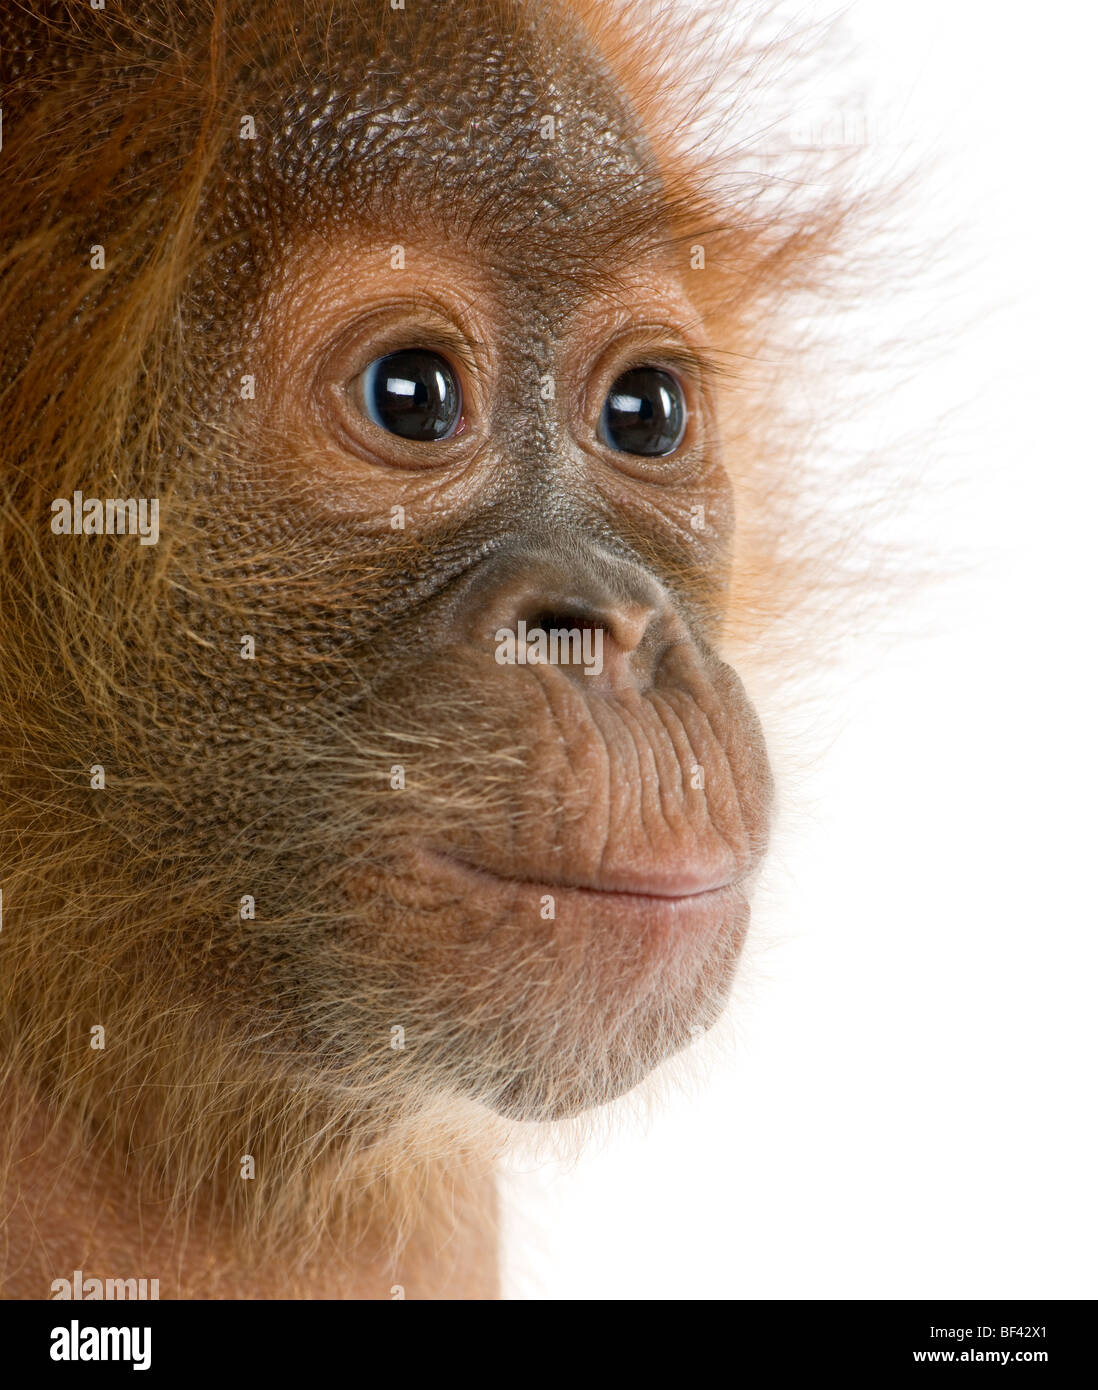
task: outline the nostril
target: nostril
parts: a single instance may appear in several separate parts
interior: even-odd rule
[[[547,632],[554,630],[585,630],[607,627],[606,622],[596,614],[578,609],[538,609],[526,618],[527,631],[541,630]]]
[[[530,603],[522,615],[528,636],[537,631],[601,631],[624,653],[631,653],[639,646],[656,612],[655,607],[644,603],[615,603],[604,609],[600,605],[586,603],[581,599],[567,598]]]
[[[657,580],[636,566],[579,543],[559,551],[511,547],[487,559],[464,594],[468,635],[497,645],[496,658],[500,661],[499,642],[508,640],[517,665],[552,663],[540,653],[581,650],[595,655],[585,673],[594,676],[605,660],[608,677],[622,686],[644,680],[657,655],[669,611],[668,598]],[[527,660],[527,649],[537,649],[536,661]]]

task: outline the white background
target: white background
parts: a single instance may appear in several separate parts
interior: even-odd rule
[[[1095,18],[1082,2],[1013,7],[988,0],[861,0],[846,17],[870,89],[871,137],[886,162],[898,148],[935,153],[940,162],[914,209],[927,244],[954,225],[958,270],[925,308],[933,332],[960,321],[905,385],[881,437],[902,418],[929,429],[926,475],[911,502],[928,560],[964,552],[968,569],[895,621],[899,636],[851,668],[816,732],[823,750],[784,792],[788,809],[756,911],[752,943],[725,1032],[691,1090],[677,1090],[641,1125],[627,1114],[573,1166],[518,1158],[508,1189],[507,1294],[523,1298],[1096,1297],[1095,1002],[1098,991],[1098,916],[1094,909],[1096,448],[1096,213]]]

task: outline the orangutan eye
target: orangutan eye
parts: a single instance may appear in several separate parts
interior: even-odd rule
[[[685,432],[687,409],[681,385],[670,373],[658,368],[642,366],[623,373],[613,384],[602,411],[599,428],[600,439],[612,449],[636,455],[655,456],[670,454],[680,445]]]
[[[353,380],[351,389],[356,405],[371,422],[388,432],[409,440],[432,442],[448,438],[457,432],[462,421],[462,399],[460,383],[450,364],[440,354],[424,349],[406,349],[389,354],[374,361]]]

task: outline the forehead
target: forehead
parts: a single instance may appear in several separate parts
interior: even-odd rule
[[[657,243],[663,233],[663,193],[656,162],[625,98],[597,53],[565,9],[519,7],[473,0],[389,11],[369,27],[350,10],[330,13],[323,33],[295,43],[291,60],[269,67],[263,117],[271,136],[255,154],[263,160],[266,210],[287,227],[302,218],[394,233],[442,228],[450,238],[482,242],[502,261],[579,277],[599,262],[612,270],[624,256]]]

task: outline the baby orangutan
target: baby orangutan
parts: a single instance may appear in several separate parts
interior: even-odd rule
[[[0,302],[2,765],[3,1292],[44,1299],[58,1278],[157,1277],[161,1298],[495,1296],[497,1292],[494,1160],[514,1125],[567,1118],[623,1094],[715,1020],[728,993],[768,832],[772,779],[758,721],[728,651],[762,649],[796,582],[796,552],[775,482],[788,460],[775,441],[759,362],[776,306],[818,274],[841,218],[829,204],[794,219],[758,173],[706,168],[666,90],[661,43],[626,6],[540,0],[132,0],[123,6],[19,0],[0,15],[4,195]]]

